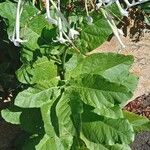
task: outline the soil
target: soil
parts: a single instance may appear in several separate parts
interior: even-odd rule
[[[20,128],[18,126],[7,123],[2,119],[0,119],[0,150],[15,150],[14,144],[15,140],[22,132]]]

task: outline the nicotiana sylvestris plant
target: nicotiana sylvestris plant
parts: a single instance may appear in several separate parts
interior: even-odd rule
[[[148,1],[147,0],[130,2],[127,0],[123,0],[124,4],[117,0],[84,0],[56,0],[36,0],[30,1],[24,0],[12,1],[6,0],[0,4],[0,15],[9,21],[7,32],[14,45],[20,47],[20,58],[22,65],[16,73],[18,79],[24,88],[16,96],[12,105],[8,109],[2,110],[1,115],[6,121],[15,124],[19,124],[26,133],[16,145],[21,149],[53,150],[77,150],[81,149],[98,150],[127,150],[131,149],[128,145],[134,140],[134,133],[142,129],[149,130],[150,123],[148,119],[126,112],[122,112],[122,108],[132,96],[137,83],[137,77],[130,73],[129,70],[133,62],[133,57],[112,53],[99,53],[88,55],[85,54],[91,51],[101,45],[109,36],[113,32],[123,48],[125,46],[120,38],[122,31],[115,26],[120,20],[122,16],[128,16],[128,8]]]

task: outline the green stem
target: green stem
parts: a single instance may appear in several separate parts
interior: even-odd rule
[[[67,52],[67,48],[65,48],[62,58],[62,80],[65,80],[65,70],[66,72],[65,64]]]

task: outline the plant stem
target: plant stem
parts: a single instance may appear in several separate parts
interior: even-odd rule
[[[87,4],[87,0],[85,0],[85,7],[87,15],[88,17],[89,15],[89,13]]]
[[[67,48],[66,47],[62,56],[62,64],[61,77],[62,80],[65,80],[65,73],[66,71],[65,64],[67,52]]]

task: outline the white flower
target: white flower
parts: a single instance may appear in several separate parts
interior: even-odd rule
[[[23,8],[21,6],[21,0],[18,0],[17,9],[16,16],[16,20],[15,27],[13,32],[13,36],[12,36],[11,40],[14,44],[16,46],[20,46],[20,43],[27,42],[27,40],[24,40],[20,39],[20,18]]]
[[[123,31],[121,29],[117,29],[119,34],[120,35],[124,35]]]
[[[133,5],[131,4],[130,3],[128,0],[124,0],[125,4],[126,2],[127,7],[131,7]]]
[[[19,47],[20,46],[20,42],[21,43],[27,42],[27,40],[15,39],[13,40],[12,38],[11,40],[14,44],[15,46]]]
[[[45,0],[46,4],[45,2],[46,8],[46,19],[47,19],[49,23],[57,25],[57,20],[53,19],[50,15],[50,10],[49,6],[50,8],[49,0]]]
[[[97,0],[96,4],[96,8],[97,10],[101,7],[103,3],[102,0]]]
[[[111,3],[115,1],[112,0],[103,0],[104,3]]]
[[[102,12],[104,16],[111,28],[114,34],[118,40],[120,44],[122,47],[123,49],[125,46],[122,41],[120,37],[120,34],[124,33],[119,30],[121,29],[118,29],[114,21],[111,16],[112,15],[109,15],[106,11],[102,9]]]
[[[57,39],[52,41],[57,42],[58,42],[62,44],[66,43],[68,40],[63,37],[63,28],[62,21],[59,15],[57,22],[58,27],[59,31],[59,35],[55,38]],[[58,0],[58,8],[57,8],[59,12],[60,10],[60,0]]]
[[[128,16],[128,11],[127,11],[121,7],[121,5],[119,1],[120,0],[116,0],[116,3],[120,12],[122,16]]]
[[[67,41],[68,43],[68,40],[63,38],[63,36],[58,36],[57,35],[56,40],[52,40],[55,42],[58,42],[62,44],[66,43]]]
[[[79,34],[79,32],[72,28],[69,30],[69,33],[68,37],[71,39],[75,39]]]
[[[57,20],[47,16],[45,18],[47,19],[50,24],[58,25],[57,24]]]

